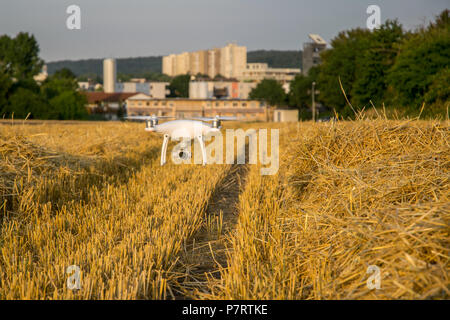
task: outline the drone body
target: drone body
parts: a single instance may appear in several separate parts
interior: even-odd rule
[[[146,131],[155,132],[164,134],[168,134],[172,139],[188,138],[193,139],[200,135],[206,135],[211,132],[215,132],[219,131],[219,128],[215,128],[208,124],[201,121],[193,120],[176,120],[158,124],[154,126],[146,129]]]
[[[207,161],[206,156],[206,150],[203,137],[211,133],[219,132],[221,127],[220,122],[223,120],[236,120],[232,117],[221,117],[217,116],[213,118],[195,118],[198,120],[177,120],[169,121],[158,125],[158,120],[161,118],[172,118],[170,117],[158,117],[154,115],[152,116],[134,116],[126,117],[127,119],[145,121],[146,123],[145,131],[160,133],[164,135],[161,157],[161,166],[166,163],[166,156],[169,139],[176,140],[182,140],[186,143],[182,143],[178,155],[181,159],[186,160],[191,158],[190,146],[185,142],[195,139],[197,139],[200,145],[202,153],[202,164],[206,165]],[[202,122],[204,121],[212,121],[212,124]]]

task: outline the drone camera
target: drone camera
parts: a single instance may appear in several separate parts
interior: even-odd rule
[[[220,129],[221,125],[221,124],[220,120],[216,119],[214,121],[213,119],[212,126],[213,128]]]
[[[159,124],[158,123],[158,119],[148,119],[150,120],[146,120],[146,126],[145,130],[148,131],[154,131],[155,129],[155,125]]]
[[[173,154],[179,159],[182,160],[187,160],[191,159],[191,152],[186,149],[181,149],[177,151]]]

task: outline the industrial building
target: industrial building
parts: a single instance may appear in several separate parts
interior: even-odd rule
[[[178,98],[155,99],[145,94],[140,93],[135,95],[131,96],[126,99],[127,113],[129,116],[138,115],[150,115],[155,114],[161,116],[172,116],[178,118],[207,117],[212,117],[217,115],[226,116],[235,116],[238,120],[247,121],[270,121],[273,117],[273,107],[268,106],[265,102],[256,100],[232,99],[200,99]]]
[[[321,61],[320,53],[326,49],[327,44],[323,38],[316,34],[309,34],[310,42],[304,43],[303,48],[302,62],[303,70],[303,75],[307,75],[310,69],[315,66],[320,65]]]
[[[298,68],[270,68],[267,63],[247,63],[246,67],[242,74],[238,79],[241,81],[254,81],[259,82],[265,79],[273,79],[278,81],[284,84],[289,82],[293,80],[297,74],[300,74],[301,70]]]
[[[299,118],[299,113],[298,109],[275,109],[273,113],[273,121],[276,122],[298,122]]]
[[[167,88],[169,84],[168,82],[146,82],[146,78],[138,78],[130,79],[130,81],[124,82],[117,82],[116,77],[116,59],[104,59],[103,64],[103,91],[106,93],[137,93],[142,92],[155,98],[164,99],[169,92]],[[79,82],[78,84],[81,90],[90,91],[92,90],[93,84],[89,82]]]
[[[99,91],[103,89],[103,88],[102,84],[98,83],[97,83],[91,79],[88,79],[88,81],[79,81],[77,82],[79,90],[82,91]]]
[[[152,82],[132,81],[127,82],[119,82],[115,84],[115,92],[138,93],[140,92],[149,95],[154,98],[162,99],[166,97],[169,93],[167,88],[169,84],[168,82]]]
[[[217,79],[213,80],[207,79],[197,78],[190,81],[189,86],[189,99],[210,99],[214,98],[223,99],[248,99],[250,91],[258,85],[254,82],[240,82],[235,79]]]
[[[86,96],[87,102],[86,108],[87,108],[89,114],[93,115],[97,115],[103,119],[112,120],[117,120],[120,113],[121,108],[125,109],[125,101],[130,97],[136,95],[136,93],[116,93],[94,92],[83,91],[80,93]]]

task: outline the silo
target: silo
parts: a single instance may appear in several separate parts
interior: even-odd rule
[[[200,82],[199,85],[199,94],[198,94],[200,99],[205,99],[209,98],[208,95],[208,83],[206,82]]]
[[[190,81],[189,84],[189,98],[192,99],[197,99],[198,97],[198,86],[196,81]]]
[[[110,58],[108,59],[104,59],[103,64],[103,84],[104,92],[109,93],[115,92],[116,74],[116,63],[115,59]]]
[[[208,81],[207,84],[207,93],[208,91],[207,98],[209,99],[213,98],[214,94],[214,88],[215,86],[213,81]]]

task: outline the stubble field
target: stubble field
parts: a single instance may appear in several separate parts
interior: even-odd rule
[[[449,263],[450,233],[450,131],[449,121],[389,120],[380,118],[332,123],[302,122],[298,124],[232,123],[225,127],[280,128],[280,167],[277,175],[260,175],[260,165],[177,165],[169,161],[164,167],[159,166],[162,137],[144,132],[142,124],[111,122],[34,122],[8,121],[0,124],[0,299],[370,299],[448,299],[450,295]],[[80,290],[68,288],[68,267],[74,265],[80,269]],[[379,289],[370,288],[370,266],[378,268],[380,275]]]

